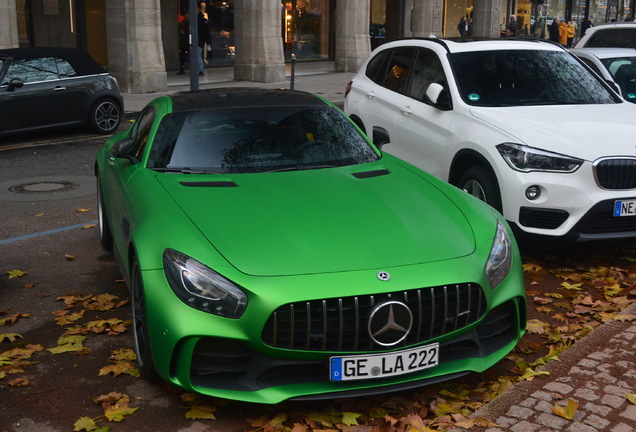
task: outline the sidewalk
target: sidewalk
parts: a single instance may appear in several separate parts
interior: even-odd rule
[[[298,90],[312,92],[342,107],[344,103],[344,92],[347,84],[355,74],[334,72],[334,62],[324,62],[297,62],[295,68],[294,89]],[[291,82],[291,66],[286,64],[286,81],[274,83],[259,83],[244,81],[234,81],[233,68],[206,68],[204,76],[199,77],[199,90],[212,88],[233,87],[290,88]],[[190,90],[190,80],[189,69],[184,75],[177,75],[175,70],[168,72],[168,91],[144,94],[122,93],[126,113],[137,113],[151,100],[161,95]]]
[[[546,376],[538,376],[533,380],[518,383],[500,396],[474,413],[472,418],[485,418],[498,426],[494,426],[468,429],[472,432],[630,432],[636,431],[636,405],[626,400],[626,395],[636,393],[636,321],[624,321],[611,320],[599,327],[567,349],[557,360],[549,362],[542,370],[551,373]],[[573,420],[569,420],[554,414],[552,409],[555,405],[566,406],[570,399],[578,404]],[[625,316],[636,315],[636,302],[619,314]],[[455,428],[450,432],[467,432],[467,429]]]

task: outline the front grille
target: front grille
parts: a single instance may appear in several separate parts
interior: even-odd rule
[[[631,189],[636,188],[636,159],[632,158],[612,158],[602,160],[596,163],[594,167],[594,175],[599,186],[605,189],[618,190]]]
[[[390,293],[334,298],[287,304],[278,308],[269,318],[262,333],[262,339],[265,344],[273,347],[296,350],[347,352],[394,349],[398,346],[407,346],[423,342],[446,334],[474,323],[482,316],[486,307],[485,300],[481,287],[474,283],[461,283]],[[413,316],[413,328],[401,344],[388,347],[379,346],[372,341],[367,330],[369,317],[374,305],[387,300],[396,300],[406,303]]]
[[[549,229],[555,229],[562,225],[569,217],[569,213],[565,210],[544,208],[524,207],[521,207],[519,214],[519,223],[526,227]]]

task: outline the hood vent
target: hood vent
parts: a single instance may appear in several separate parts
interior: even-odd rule
[[[237,187],[238,185],[232,181],[181,181],[180,184],[184,186],[191,187]]]
[[[364,179],[369,178],[381,176],[390,174],[389,170],[384,169],[381,169],[377,170],[368,171],[353,173],[353,176],[360,179]]]

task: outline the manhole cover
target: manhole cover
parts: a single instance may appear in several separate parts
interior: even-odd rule
[[[74,190],[79,184],[67,181],[42,181],[44,182],[25,183],[12,186],[8,190],[15,193],[32,194],[55,192]]]

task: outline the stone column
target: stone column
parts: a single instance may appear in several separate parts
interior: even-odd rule
[[[432,35],[436,37],[443,37],[443,0],[413,0],[413,8],[411,14],[411,30],[413,37],[428,37]]]
[[[335,70],[338,72],[357,72],[360,67],[369,55],[371,51],[369,31],[370,13],[370,4],[369,0],[347,0],[338,2],[336,6],[335,23],[336,28],[335,43],[336,48],[335,55]]]
[[[15,0],[0,0],[0,49],[16,48],[19,47],[17,20],[16,4]]]
[[[264,83],[285,81],[285,65],[283,47],[283,41],[281,36],[282,20],[282,10],[280,0],[244,0],[235,2],[234,11],[236,55],[235,56],[234,79],[238,80],[260,82]]]
[[[471,26],[471,36],[478,37],[500,37],[500,33],[499,22],[501,14],[501,0],[482,0],[478,1],[475,1]]]
[[[167,75],[165,69],[161,31],[161,25],[160,0],[108,0],[106,4],[106,12],[109,72],[117,78],[122,91],[132,93],[148,93],[167,90]]]

